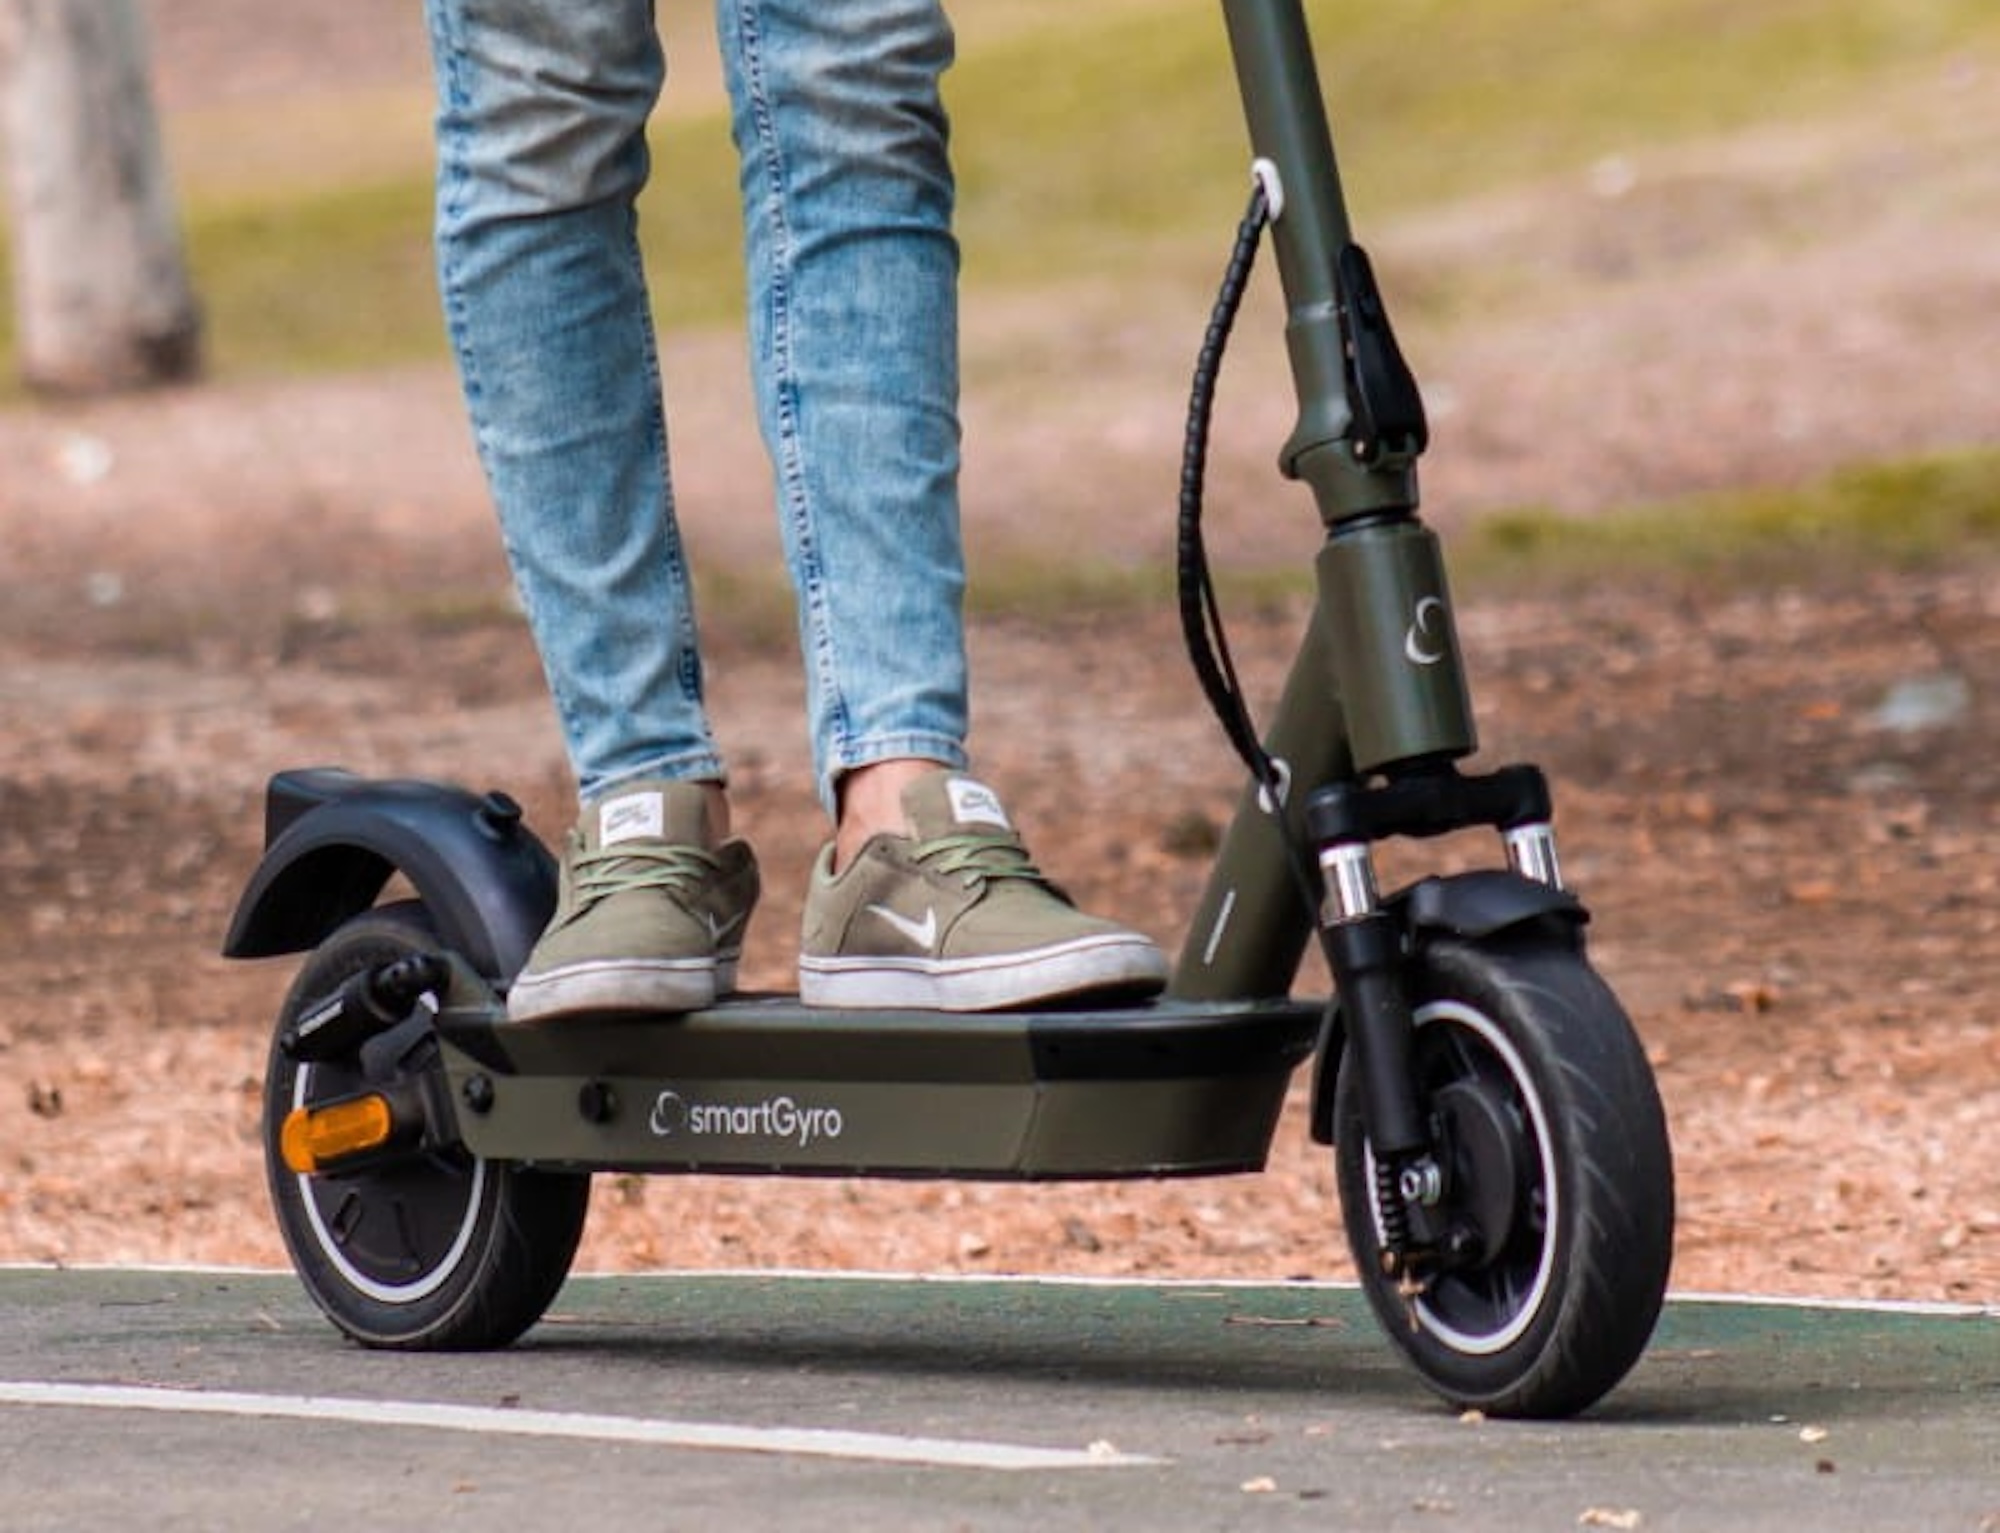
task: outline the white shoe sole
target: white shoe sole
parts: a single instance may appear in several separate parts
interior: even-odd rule
[[[700,958],[676,960],[609,960],[581,963],[517,979],[507,997],[507,1018],[513,1022],[528,1022],[575,1014],[617,1012],[678,1013],[706,1008],[735,990],[737,960]]]
[[[1115,989],[1140,996],[1157,992],[1169,976],[1165,958],[1150,941],[1127,933],[1085,938],[1030,951],[963,959],[861,956],[800,956],[800,1000],[809,1006],[845,1009],[912,1009],[972,1012],[1026,1007]]]

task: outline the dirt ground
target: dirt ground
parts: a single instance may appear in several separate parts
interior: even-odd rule
[[[261,785],[278,767],[323,762],[508,788],[547,837],[569,816],[566,772],[532,652],[511,606],[450,376],[442,364],[362,377],[216,384],[134,400],[0,411],[0,1067],[0,1260],[282,1262],[256,1148],[261,1061],[286,964],[227,965],[215,949],[258,849]],[[1922,569],[1800,567],[1703,580],[1658,574],[1460,591],[1488,761],[1531,756],[1554,774],[1567,871],[1595,910],[1593,952],[1646,1037],[1672,1117],[1681,1199],[1677,1286],[2000,1302],[2000,550],[1986,546]],[[1442,528],[1523,500],[1577,511],[1726,483],[1794,482],[1842,463],[1993,439],[2000,269],[2000,100],[1993,59],[1968,59],[1926,80],[1886,80],[1872,120],[1789,124],[1597,169],[1589,185],[1542,187],[1386,227],[1376,263],[1438,286],[1476,278],[1506,299],[1407,336],[1438,420],[1426,495]],[[1306,1139],[1297,1102],[1265,1175],[1186,1184],[1032,1188],[602,1179],[581,1267],[730,1265],[1272,1277],[1345,1271],[1330,1164]],[[1233,800],[1232,765],[1187,676],[1170,613],[1125,607],[977,622],[975,751],[1056,873],[1084,899],[1176,943],[1202,871],[1198,845]],[[1168,546],[1181,389],[1207,297],[1162,282],[975,307],[967,316],[968,526],[977,564],[1009,582],[1054,539],[1084,565],[1155,560]],[[683,514],[705,588],[714,706],[770,890],[749,952],[749,983],[788,986],[802,877],[822,829],[806,784],[796,662],[767,597],[775,545],[734,335],[669,337]],[[1247,317],[1215,462],[1216,557],[1259,565],[1311,554],[1311,511],[1268,468],[1290,406],[1267,311]],[[233,37],[222,0],[159,0],[169,100]],[[1301,614],[1273,601],[1237,614],[1231,634],[1260,699],[1276,684]],[[242,90],[292,88],[283,51],[244,53]]]

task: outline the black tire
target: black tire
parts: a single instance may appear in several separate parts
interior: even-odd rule
[[[1641,1355],[1660,1313],[1670,1265],[1674,1212],[1673,1170],[1665,1120],[1649,1064],[1621,1005],[1567,936],[1519,931],[1481,940],[1437,938],[1420,947],[1412,971],[1418,1090],[1444,1140],[1445,1208],[1468,1211],[1486,1237],[1470,1262],[1438,1273],[1422,1293],[1407,1298],[1381,1267],[1382,1211],[1355,1070],[1342,1070],[1335,1092],[1336,1161],[1349,1244],[1371,1305],[1391,1338],[1429,1384],[1453,1404],[1499,1415],[1560,1418],[1585,1409],[1617,1384]]]
[[[293,1107],[342,1096],[367,1084],[439,1069],[438,1044],[420,1007],[413,1020],[366,1044],[353,1059],[300,1065],[273,1042],[266,1074],[263,1122],[267,1177],[275,1213],[296,1271],[313,1299],[340,1330],[369,1347],[409,1350],[470,1350],[505,1346],[538,1321],[564,1281],[581,1235],[589,1191],[588,1175],[544,1172],[480,1158],[459,1147],[435,1149],[405,1161],[346,1174],[299,1176],[286,1166],[279,1151],[280,1126]],[[285,1000],[276,1031],[281,1037],[292,1018],[356,972],[442,945],[423,906],[411,901],[372,909],[340,926],[308,957]]]

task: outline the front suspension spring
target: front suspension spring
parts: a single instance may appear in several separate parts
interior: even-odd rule
[[[1400,1177],[1395,1167],[1386,1159],[1377,1158],[1373,1168],[1381,1230],[1381,1250],[1385,1267],[1392,1271],[1400,1270],[1410,1246],[1411,1234],[1407,1205],[1400,1187]]]

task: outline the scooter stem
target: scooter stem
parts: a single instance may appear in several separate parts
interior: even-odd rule
[[[1280,457],[1284,472],[1309,484],[1330,537],[1318,560],[1320,609],[1341,716],[1355,768],[1366,774],[1457,759],[1472,753],[1477,743],[1441,555],[1435,536],[1417,520],[1416,462],[1429,438],[1420,393],[1395,340],[1367,255],[1353,240],[1301,0],[1224,0],[1225,17],[1287,307],[1287,342],[1300,414]]]
[[[1418,522],[1415,460],[1425,441],[1420,397],[1388,329],[1365,257],[1353,240],[1307,25],[1299,0],[1221,0],[1287,310],[1287,342],[1300,416],[1280,455],[1283,470],[1310,487],[1329,537],[1318,558],[1318,600],[1264,743],[1295,792],[1275,806],[1257,784],[1246,789],[1225,836],[1169,989],[1188,999],[1286,994],[1315,919],[1291,872],[1295,848],[1305,844],[1304,799],[1318,786],[1411,763],[1450,761],[1473,752],[1476,736],[1437,539]]]
[[[1300,0],[1223,0],[1223,9],[1251,142],[1273,204],[1271,235],[1288,312],[1287,343],[1301,415],[1280,459],[1287,474],[1310,484],[1327,527],[1360,515],[1414,511],[1418,499],[1412,452],[1363,463],[1354,452],[1356,402],[1350,398],[1356,364],[1351,319],[1343,320],[1342,261],[1351,269],[1354,246],[1312,46]],[[1400,356],[1393,356],[1392,369],[1401,370]]]

